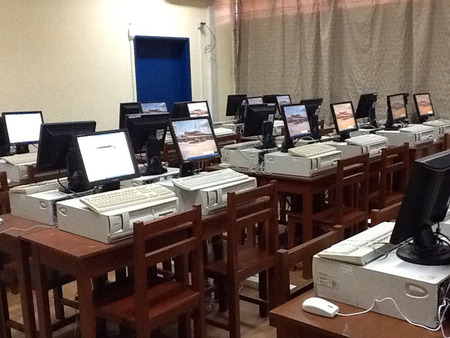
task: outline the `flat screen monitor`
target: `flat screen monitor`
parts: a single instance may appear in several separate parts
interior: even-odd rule
[[[396,94],[387,96],[388,114],[386,123],[388,127],[389,124],[401,122],[407,118],[407,111],[406,107],[407,103],[407,98],[408,94],[404,93],[399,93],[401,94]]]
[[[192,162],[196,162],[211,159],[220,158],[220,154],[218,146],[211,122],[208,117],[201,117],[197,118],[188,118],[175,120],[171,120],[169,123],[173,141],[179,157],[181,159],[182,165],[181,175],[184,176],[192,173]]]
[[[246,102],[248,105],[252,105],[263,104],[263,97],[261,96],[257,96],[253,97],[247,97]]]
[[[161,174],[168,171],[162,166],[161,153],[163,150],[166,133],[170,117],[170,113],[166,112],[157,113],[133,115],[127,117],[125,126],[128,130],[134,153],[139,154],[145,151],[147,164],[142,174],[149,175],[154,175]]]
[[[76,149],[79,160],[80,182],[79,190],[86,190],[93,187],[100,186],[102,190],[118,189],[120,185],[120,181],[134,178],[139,176],[139,172],[129,138],[128,131],[124,129],[120,129],[76,136],[75,140]]]
[[[258,147],[265,148],[271,148],[275,147],[275,143],[273,137],[273,124],[275,116],[276,110],[275,104],[258,104],[254,105],[247,105],[247,107],[244,119],[244,128],[243,135],[247,137],[252,136],[262,136],[262,144]]]
[[[311,99],[302,99],[299,104],[305,105],[307,113],[311,128],[311,136],[315,139],[320,139],[319,122],[319,115],[323,100],[323,98],[315,98]]]
[[[360,95],[360,96],[355,114],[355,119],[366,119],[369,125],[375,128],[377,127],[375,111],[375,107],[377,99],[377,94],[373,93],[368,94],[364,94]]]
[[[390,242],[394,244],[400,244],[412,237],[413,241],[401,246],[397,249],[397,255],[405,261],[425,265],[450,265],[450,250],[448,243],[444,244],[432,227],[444,220],[449,206],[450,188],[450,151],[448,150],[415,160],[413,164],[407,187],[391,237]]]
[[[186,103],[190,118],[191,117],[210,116],[209,106],[207,101],[195,101],[191,102]]]
[[[264,95],[263,98],[263,102],[266,103],[272,103],[276,104],[277,110],[275,117],[276,118],[280,118],[281,116],[281,107],[284,105],[291,104],[291,98],[289,94],[271,94],[269,95]]]
[[[285,128],[284,141],[282,147],[282,152],[294,146],[294,141],[299,138],[311,135],[311,130],[305,106],[300,104],[291,104],[282,106],[281,113]]]
[[[243,106],[246,102],[247,96],[246,94],[235,94],[231,95],[228,95],[227,100],[226,112],[226,116],[235,116],[239,115],[239,107]]]
[[[16,153],[29,152],[28,146],[29,144],[38,143],[39,139],[41,124],[43,123],[42,112],[40,111],[30,111],[26,112],[7,112],[3,113],[3,116],[7,132],[9,144],[16,146]]]
[[[414,102],[415,104],[416,110],[418,113],[419,118],[422,122],[426,121],[429,117],[434,115],[434,113],[431,100],[430,95],[429,93],[418,93],[413,95]]]
[[[341,139],[345,139],[350,137],[350,132],[359,130],[357,124],[354,114],[353,105],[351,101],[345,102],[331,104],[330,106],[333,119],[335,125],[336,131],[339,135]]]
[[[76,121],[72,122],[50,123],[44,123],[41,125],[39,145],[37,155],[36,169],[39,171],[62,170],[67,168],[69,172],[69,178],[72,173],[69,164],[73,162],[73,157],[75,153],[74,141],[74,137],[81,134],[91,133],[95,131],[96,123],[95,121]]]
[[[141,112],[141,106],[139,102],[130,102],[126,103],[120,103],[119,120],[119,128],[124,128],[125,126],[125,119],[127,115],[140,114]]]
[[[144,114],[155,114],[168,112],[166,102],[140,102],[140,112]]]
[[[172,116],[171,114],[172,119],[185,118],[190,117],[189,110],[188,112],[187,103],[189,102],[174,102],[172,112]]]

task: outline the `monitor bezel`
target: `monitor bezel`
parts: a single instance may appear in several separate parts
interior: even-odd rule
[[[187,103],[192,102],[190,101],[182,101],[178,102],[174,102],[173,105],[171,113],[171,118],[174,119],[181,119],[190,117],[189,111],[188,111],[187,107]]]
[[[4,112],[3,111],[2,116],[4,120],[8,143],[11,145],[24,145],[35,144],[39,142],[39,135],[37,140],[33,140],[19,141],[12,142],[10,138],[10,133],[8,129],[8,127],[7,116],[18,115],[40,115],[41,121],[41,126],[43,122],[44,123],[42,111],[18,111],[16,112]],[[41,131],[39,131],[38,136],[40,132]]]
[[[424,92],[420,93],[417,93],[413,94],[413,98],[415,105],[416,111],[419,118],[425,118],[423,117],[429,118],[427,117],[435,116],[434,109],[431,99],[430,93]],[[431,114],[429,113],[425,114],[421,114],[417,98],[418,95],[427,95],[428,97],[431,109]]]
[[[370,108],[375,108],[374,105],[377,101],[377,94],[375,93],[368,93],[364,94],[361,94],[359,98],[357,107],[355,113],[355,118],[358,119],[362,119],[366,118],[369,119],[371,118],[370,113]],[[371,104],[369,108],[367,108],[367,107],[369,103]]]
[[[186,102],[186,107],[189,113],[189,117],[194,118],[200,117],[207,116],[211,118],[211,116],[208,101],[206,100],[200,100],[198,101],[194,101]],[[202,115],[196,115],[192,114],[189,108],[190,105],[193,104],[197,104],[200,103],[205,103],[206,105],[207,113]]]
[[[239,114],[239,107],[243,106],[246,104],[247,94],[229,94],[227,98],[226,112],[226,116],[238,116]],[[234,104],[239,101],[240,101],[240,105]]]
[[[124,103],[120,103],[119,108],[119,127],[120,129],[125,128],[125,124],[126,116],[129,115],[139,114],[141,111],[141,107],[139,102],[126,102]],[[133,109],[133,112],[131,112],[131,109]]]
[[[221,154],[220,150],[211,120],[211,119],[205,116],[200,116],[202,117],[190,118],[191,117],[178,119],[173,119],[169,121],[169,126],[172,138],[173,143],[175,147],[178,157],[182,163],[192,163],[199,162],[207,160],[212,160],[220,158]],[[203,120],[207,121],[215,146],[216,153],[202,156],[198,156],[194,158],[184,158],[179,141],[179,139],[175,132],[174,124],[180,123],[184,123],[186,121],[197,121],[199,120]]]
[[[337,134],[341,135],[350,133],[358,130],[358,125],[357,120],[355,117],[354,109],[352,101],[344,101],[342,102],[334,103],[330,104],[330,109]],[[352,116],[355,123],[354,127],[350,127],[345,129],[340,129],[337,119],[335,108],[339,105],[343,105],[344,104],[349,104],[351,108]]]
[[[398,122],[404,120],[408,118],[407,103],[407,99],[406,99],[408,95],[407,93],[399,93],[395,94],[389,95],[387,97],[387,104],[389,113],[392,118],[392,121],[393,123]],[[391,98],[396,97],[398,96],[402,96],[403,98],[405,113],[405,115],[400,117],[394,117],[394,115],[392,111]]]
[[[282,106],[281,115],[284,124],[285,130],[285,138],[287,134],[292,140],[300,139],[301,137],[311,136],[311,124],[307,114],[306,107],[305,105],[297,103],[298,104],[292,104],[284,105]],[[291,133],[287,119],[286,114],[286,108],[293,107],[302,107],[300,106],[304,107],[307,123],[308,121],[309,130],[308,132],[294,135],[291,135]]]
[[[254,136],[262,136],[263,132],[262,131],[262,123],[267,120],[273,123],[275,118],[276,110],[276,104],[262,104],[248,105],[247,104],[244,119],[244,125],[243,136],[247,137]],[[249,111],[251,116],[253,113],[258,114],[263,114],[260,112],[255,111],[252,109],[260,107],[271,108],[271,111],[267,111],[267,119],[261,120],[261,128],[256,128],[255,125],[259,126],[259,118],[258,120],[258,124],[254,123],[251,123],[251,117],[249,117]],[[269,116],[272,115],[272,118]]]
[[[135,178],[140,176],[140,174],[135,158],[129,135],[127,129],[117,129],[113,130],[108,130],[74,136],[75,142],[75,146],[76,152],[79,168],[88,188],[109,184],[113,185],[122,181]],[[121,176],[106,178],[99,180],[93,181],[89,181],[85,165],[79,144],[79,139],[83,137],[89,137],[99,135],[110,134],[113,133],[122,133],[124,134],[127,145],[128,152],[135,172]]]

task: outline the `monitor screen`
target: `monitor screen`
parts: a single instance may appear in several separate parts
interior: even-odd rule
[[[39,139],[41,124],[43,123],[42,112],[40,111],[32,111],[28,112],[9,112],[3,113],[3,116],[6,127],[8,138],[10,144],[26,144],[37,143]]]
[[[388,109],[388,113],[392,115],[392,120],[394,123],[406,118],[407,117],[406,102],[405,94],[401,93],[403,94],[397,94],[388,96],[387,99]],[[388,118],[389,120],[389,115]]]
[[[444,245],[433,231],[432,226],[444,220],[449,206],[450,188],[450,151],[448,150],[415,160],[413,164],[407,187],[391,237],[390,242],[394,244],[399,244],[413,237],[413,242],[409,244],[400,246],[397,250],[397,255],[401,258],[412,263],[428,265],[450,265],[450,250],[448,244]]]
[[[170,114],[166,112],[167,113],[157,113],[132,115],[127,117],[125,126],[128,130],[132,146],[136,155],[145,151],[147,164],[145,170],[141,174],[152,175],[161,174],[168,171],[162,166],[161,153],[163,150],[166,133],[170,116]]]
[[[377,99],[377,94],[373,93],[369,93],[371,94],[364,94],[360,95],[360,96],[355,114],[355,118],[359,119],[362,118],[366,118],[370,120],[370,121],[375,120],[375,106]]]
[[[352,102],[342,102],[340,103],[336,103],[330,105],[332,115],[336,130],[336,131],[340,136],[345,138],[348,137],[350,132],[358,130],[357,123],[354,114],[353,106]]]
[[[433,109],[430,96],[429,93],[417,93],[419,94],[414,94],[413,97],[418,114],[421,119],[429,117],[434,115]]]
[[[263,103],[263,98],[260,96],[256,96],[258,97],[247,97],[247,104],[250,105],[263,104],[264,102]]]
[[[168,112],[166,102],[141,102],[140,105],[140,112],[146,114],[152,114],[156,113]]]
[[[124,180],[134,178],[139,176],[139,172],[134,157],[127,130],[116,130],[99,132],[90,134],[76,136],[76,148],[78,156],[80,160],[80,168],[88,186],[91,187],[99,185],[106,185],[108,184],[115,185]]]
[[[174,102],[172,112],[172,116],[171,114],[172,119],[185,118],[190,117],[189,111],[187,105],[188,102]]]
[[[119,128],[124,128],[125,126],[125,118],[127,115],[140,114],[141,112],[141,106],[139,102],[130,102],[126,103],[120,103],[119,120]]]
[[[246,94],[236,94],[232,95],[228,95],[227,100],[226,112],[226,116],[235,116],[239,114],[239,107],[243,106],[246,102],[247,96]]]
[[[209,116],[210,116],[209,108],[208,106],[208,102],[206,101],[200,101],[196,102],[191,102],[187,103],[187,107],[189,114],[190,117]]]
[[[217,143],[209,117],[201,117],[199,118],[191,118],[175,120],[171,120],[169,124],[171,131],[173,140],[179,156],[182,162],[187,162],[198,161],[220,157],[220,155]]]
[[[281,113],[284,122],[285,130],[283,149],[287,149],[293,146],[293,140],[306,136],[309,136],[311,133],[310,123],[307,114],[305,105],[295,104],[291,104],[282,106]]]
[[[74,136],[82,134],[91,133],[95,131],[96,123],[95,121],[79,121],[75,122],[45,123],[41,125],[39,145],[37,155],[36,170],[41,171],[69,169],[68,166],[72,159],[69,157],[75,153],[74,142],[73,144]]]

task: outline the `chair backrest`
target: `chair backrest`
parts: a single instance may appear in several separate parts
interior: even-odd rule
[[[9,188],[7,180],[7,176],[6,172],[2,171],[0,173],[0,214],[6,214],[11,212],[10,208],[9,193]]]
[[[227,195],[227,265],[228,273],[232,274],[237,271],[238,261],[238,246],[245,245],[256,247],[274,256],[278,247],[278,197],[275,181],[269,184],[241,192],[232,192]]]
[[[134,266],[136,315],[138,325],[148,326],[148,323],[141,324],[148,320],[148,286],[151,282],[146,269],[156,266],[159,263],[170,259],[174,260],[175,280],[186,285],[191,285],[193,289],[199,292],[200,304],[203,304],[204,294],[203,252],[202,243],[201,214],[199,205],[190,210],[180,212],[147,222],[134,222]],[[189,270],[191,274],[189,279]]]
[[[338,161],[336,177],[335,202],[336,220],[338,224],[342,222],[345,207],[355,208],[364,211],[368,211],[369,167],[369,154],[364,154],[358,156],[352,157]]]
[[[382,149],[381,160],[380,179],[378,205],[379,208],[383,208],[387,206],[387,199],[390,194],[396,193],[402,195],[406,190],[409,173],[409,146],[406,142],[404,145],[395,147],[385,148]]]
[[[312,287],[312,280],[302,286],[291,289],[290,286],[290,269],[301,262],[303,263],[303,278],[308,279],[312,279],[312,259],[315,254],[344,239],[344,228],[339,225],[335,225],[330,231],[311,240],[294,247],[288,250],[280,249],[277,252],[276,262],[277,276],[277,305],[280,305],[290,299]]]
[[[374,226],[382,222],[389,221],[393,221],[397,218],[401,205],[402,202],[398,202],[381,209],[372,209],[370,212],[370,218],[371,220],[369,225]]]

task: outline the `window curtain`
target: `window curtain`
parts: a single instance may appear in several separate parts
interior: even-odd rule
[[[352,100],[356,109],[360,93],[378,93],[376,112],[378,120],[386,119],[386,95],[404,92],[410,93],[408,113],[414,112],[412,94],[420,92],[430,92],[435,112],[440,118],[450,118],[450,56],[450,1],[446,0],[238,0],[237,92],[253,95],[276,93],[289,93],[294,101],[298,102],[302,98],[324,97],[320,118],[331,124],[329,103]]]

